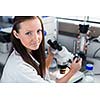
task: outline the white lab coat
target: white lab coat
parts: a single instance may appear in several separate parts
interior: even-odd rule
[[[23,60],[19,54],[14,50],[10,56],[4,68],[2,76],[0,81],[2,82],[0,83],[42,83],[55,82],[51,80],[50,79],[50,78],[46,76],[46,78],[44,79],[39,75],[37,73],[36,69],[32,67],[32,66],[25,62]]]

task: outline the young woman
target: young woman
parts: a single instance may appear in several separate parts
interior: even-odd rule
[[[54,81],[52,81],[47,77],[45,76],[47,75],[46,70],[48,70],[49,67],[53,59],[53,57],[54,55],[49,51],[48,57],[46,58],[45,59],[45,54],[44,37],[44,32],[43,25],[41,19],[37,16],[16,16],[14,19],[12,32],[11,33],[11,39],[13,47],[9,57],[4,68],[3,73],[1,80],[1,82],[14,83],[24,83],[22,82],[29,83],[43,83],[52,82]],[[70,71],[63,77],[62,78],[55,81],[54,82],[55,82],[62,83],[67,82],[79,69],[80,71],[82,59],[78,62],[76,64],[76,58],[72,63]]]

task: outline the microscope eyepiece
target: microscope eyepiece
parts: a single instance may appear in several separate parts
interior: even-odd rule
[[[54,49],[58,49],[56,50],[61,51],[62,50],[62,46],[60,45],[59,44],[56,40],[52,42],[50,39],[46,42]]]
[[[57,50],[56,45],[53,45],[55,44],[49,39],[47,42],[52,48],[56,50],[56,48]]]
[[[52,42],[54,43],[54,46],[55,44],[58,51],[61,51],[62,49],[61,45],[58,45],[60,44],[56,41]]]

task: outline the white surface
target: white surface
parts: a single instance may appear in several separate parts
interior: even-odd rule
[[[100,83],[100,75],[94,75],[94,83]],[[80,81],[80,83],[85,83],[81,81],[83,81],[84,80]]]
[[[84,83],[94,83],[94,77],[89,76],[85,76],[82,81]]]
[[[76,74],[74,74],[68,82],[70,83],[75,82],[81,79],[81,77],[82,79],[84,75],[83,72],[78,71]]]
[[[100,75],[96,75],[94,76],[95,82],[96,83],[100,83]]]
[[[83,79],[84,74],[81,72],[79,71],[73,75],[68,82],[69,83],[73,83],[81,79],[82,77]],[[58,71],[57,76],[57,78],[60,78],[64,76],[64,74],[60,74]]]

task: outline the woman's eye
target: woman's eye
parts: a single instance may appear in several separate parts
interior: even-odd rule
[[[37,32],[38,34],[42,32],[42,29],[38,29]]]
[[[25,33],[25,35],[31,35],[32,33],[33,32],[29,32]]]

